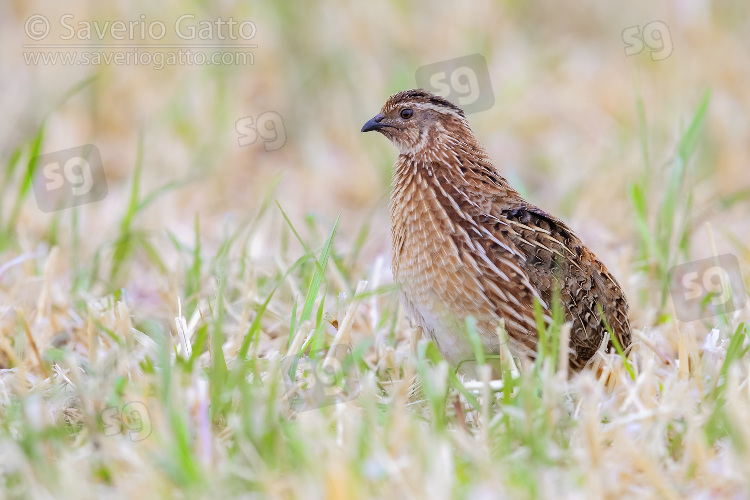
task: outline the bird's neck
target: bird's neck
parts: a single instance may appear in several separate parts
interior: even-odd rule
[[[430,147],[421,149],[419,151],[400,154],[394,166],[391,201],[398,202],[400,197],[411,196],[423,189],[442,188],[461,191],[470,196],[474,193],[496,193],[500,191],[515,192],[494,166],[484,149],[471,134],[463,138],[448,136],[433,142]]]
[[[390,204],[394,273],[398,274],[399,256],[405,247],[420,244],[418,239],[412,241],[411,235],[422,233],[423,226],[428,225],[434,216],[438,220],[458,220],[463,217],[490,213],[493,200],[507,196],[513,197],[518,195],[493,166],[481,146],[465,142],[456,142],[449,148],[436,148],[416,154],[400,154],[394,166]],[[432,225],[433,238],[441,238],[434,232],[444,229],[441,224]]]

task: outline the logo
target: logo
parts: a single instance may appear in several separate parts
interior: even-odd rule
[[[460,107],[468,114],[488,110],[494,105],[495,100],[486,59],[478,53],[419,67],[416,72],[416,82],[419,87],[439,95],[447,99]]]
[[[622,31],[622,39],[626,46],[625,51],[626,56],[630,56],[640,54],[646,47],[649,49],[652,61],[659,61],[665,59],[671,55],[673,51],[673,44],[668,26],[663,21],[652,21],[644,26],[642,31],[639,26],[631,26]]]
[[[105,436],[111,436],[119,434],[127,434],[131,442],[140,441],[149,437],[152,432],[152,425],[148,409],[144,403],[135,401],[124,405],[121,409],[117,407],[111,407],[107,408],[101,412],[101,417],[103,425],[103,431]]]
[[[108,189],[100,154],[98,148],[92,144],[82,146],[37,156],[33,161],[37,164],[33,185],[34,193],[39,209],[46,213],[102,200],[107,196]]]
[[[309,356],[289,356],[283,361],[281,366],[288,397],[292,409],[298,412],[305,411],[355,399],[360,391],[355,362],[348,345],[336,345],[329,348],[312,351]]]
[[[261,137],[265,150],[269,152],[277,150],[284,146],[286,139],[285,129],[282,118],[279,114],[273,111],[267,111],[259,114],[255,121],[251,116],[238,119],[235,125],[236,132],[238,133],[238,145],[241,147],[252,145]]]
[[[669,270],[671,296],[673,300],[677,318],[682,321],[693,321],[739,310],[744,307],[747,301],[747,295],[743,282],[738,259],[734,255],[728,254],[718,256],[677,265]]]

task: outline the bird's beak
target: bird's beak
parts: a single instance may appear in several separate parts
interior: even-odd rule
[[[375,130],[376,131],[389,126],[380,122],[383,120],[384,116],[381,112],[374,117],[365,123],[360,132],[366,132]]]

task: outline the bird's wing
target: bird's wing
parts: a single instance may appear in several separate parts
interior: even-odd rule
[[[483,293],[484,309],[489,309],[496,316],[504,319],[508,333],[525,353],[533,357],[538,339],[533,301],[540,301],[547,320],[555,286],[560,286],[560,294],[567,320],[573,322],[570,343],[576,354],[570,358],[574,367],[579,368],[595,353],[607,332],[597,307],[602,307],[605,318],[624,347],[629,345],[630,339],[626,300],[617,282],[565,223],[527,202],[500,177],[489,163],[472,165],[465,173],[475,189],[459,189],[447,178],[435,178],[435,194],[442,206],[453,210],[450,234],[463,264],[474,268],[474,275]]]
[[[445,218],[449,227],[445,232],[451,236],[457,261],[472,272],[460,276],[464,278],[470,275],[474,284],[454,283],[457,287],[471,288],[481,293],[473,293],[475,304],[452,304],[456,310],[466,310],[474,314],[484,330],[492,331],[496,326],[491,325],[498,317],[504,320],[506,329],[519,353],[533,357],[538,339],[534,311],[534,301],[538,300],[542,305],[544,313],[548,317],[549,299],[543,296],[533,276],[529,275],[526,263],[528,258],[523,248],[519,246],[520,239],[508,239],[500,228],[509,228],[515,235],[517,231],[508,221],[492,214],[491,206],[486,199],[457,189],[449,182],[436,182],[435,194],[439,201],[453,216]],[[462,298],[466,293],[446,294],[445,300]]]
[[[498,240],[512,244],[519,267],[524,269],[530,281],[548,307],[553,299],[554,286],[560,286],[560,296],[567,320],[572,322],[571,346],[575,351],[572,361],[576,365],[582,366],[597,350],[607,332],[598,307],[603,310],[606,320],[617,336],[622,346],[627,346],[631,340],[627,314],[627,302],[619,285],[604,266],[565,223],[521,199],[511,201],[506,197],[492,204],[491,216],[497,220],[492,226],[491,234]],[[503,252],[494,252],[493,258],[505,258]]]

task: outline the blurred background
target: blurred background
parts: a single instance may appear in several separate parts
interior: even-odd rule
[[[341,212],[337,245],[346,249],[369,224],[361,255],[363,278],[376,256],[388,253],[387,198],[395,149],[381,137],[358,132],[393,92],[415,87],[418,68],[435,68],[477,53],[484,59],[491,88],[481,90],[488,107],[467,117],[501,173],[532,202],[565,219],[612,269],[631,295],[655,267],[711,255],[703,223],[711,222],[717,251],[745,252],[750,240],[748,209],[750,134],[748,7],[735,2],[693,2],[569,3],[564,7],[547,3],[478,1],[464,6],[446,2],[329,2],[324,5],[296,2],[44,2],[10,1],[0,5],[2,32],[0,162],[7,166],[2,195],[5,260],[58,245],[64,262],[86,262],[114,250],[131,197],[136,165],[141,161],[139,201],[159,191],[128,223],[146,235],[171,274],[169,238],[192,242],[196,213],[200,218],[202,248],[215,252],[228,228],[249,220],[265,199],[277,201],[293,221],[311,220],[324,230],[318,244]],[[40,211],[37,192],[23,194],[27,163],[42,127],[39,155],[92,144],[100,151],[107,193],[100,201],[48,213]],[[645,221],[653,231],[667,195],[677,198],[677,228],[669,233],[684,249],[660,264],[639,231],[634,186],[647,210]],[[123,283],[132,300],[157,301],[171,289],[167,281],[150,276],[148,252],[137,251]],[[254,259],[273,259],[280,243],[281,212],[273,205],[249,248]],[[702,105],[706,105],[699,133],[690,137],[688,156],[680,155],[681,142]],[[675,158],[688,160],[675,179]],[[193,56],[169,61],[187,47]]]
[[[376,1],[56,1],[0,1],[0,359],[0,498],[49,498],[66,494],[83,498],[200,497],[256,498],[254,491],[276,498],[493,498],[522,490],[521,498],[592,497],[740,498],[750,491],[747,372],[745,341],[750,270],[750,3],[716,0],[646,2]],[[462,406],[446,364],[412,355],[416,335],[400,310],[390,275],[389,187],[396,149],[380,135],[359,133],[392,93],[419,86],[442,93],[465,109],[472,128],[500,172],[530,201],[566,221],[617,277],[629,298],[634,337],[628,363],[613,354],[598,356],[595,368],[567,381],[547,363],[503,386],[502,402],[475,404]],[[302,374],[278,370],[280,361],[297,360],[329,341],[348,343],[363,387],[359,398],[290,416]],[[359,280],[369,280],[367,295],[354,297]],[[731,283],[731,303],[721,282],[722,275]]]

